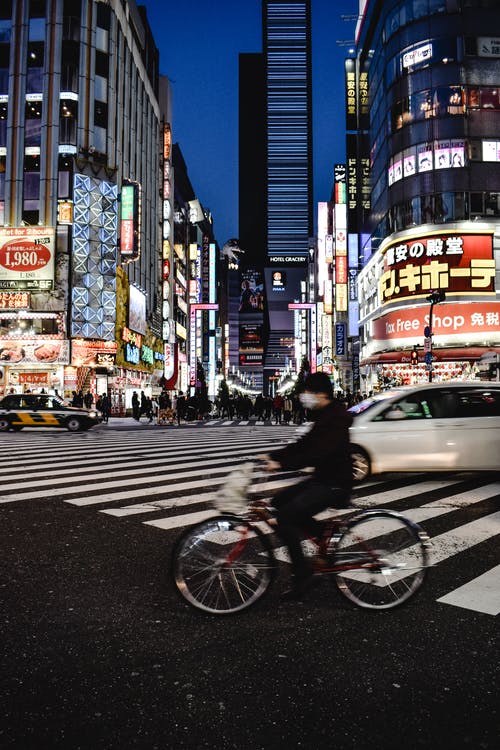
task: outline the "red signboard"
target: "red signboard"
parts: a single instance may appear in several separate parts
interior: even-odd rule
[[[397,300],[414,297],[426,297],[433,291],[440,290],[454,294],[479,295],[494,293],[495,266],[491,234],[460,234],[444,233],[392,243],[384,250],[384,269],[380,281],[380,298],[383,305]]]
[[[456,334],[466,335],[476,333],[497,335],[500,328],[500,302],[476,302],[467,304],[441,304],[433,309],[433,334],[437,335]],[[429,323],[429,307],[424,306],[416,308],[412,307],[388,313],[373,321],[372,338],[376,340],[390,341],[396,339],[412,339],[421,338],[423,342],[424,329]]]
[[[337,284],[347,284],[347,256],[337,255],[335,259],[335,280]]]
[[[18,292],[13,293],[5,292],[0,292],[0,309],[22,309],[30,307],[30,292]]]

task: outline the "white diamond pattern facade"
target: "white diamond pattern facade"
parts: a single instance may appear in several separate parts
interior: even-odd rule
[[[72,249],[72,288],[71,335],[110,341],[115,340],[116,297],[115,288],[116,283],[118,202],[117,197],[118,193],[116,185],[76,173],[74,180],[74,198],[75,202]]]

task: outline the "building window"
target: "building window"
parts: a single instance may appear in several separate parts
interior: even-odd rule
[[[73,167],[73,161],[71,157],[65,156],[60,156],[58,164],[58,198],[69,198],[71,194]]]
[[[0,103],[0,147],[6,148],[7,144],[7,129],[8,107],[8,103]]]
[[[108,124],[108,107],[106,103],[95,100],[94,117],[94,125],[102,128],[106,129]]]
[[[95,57],[95,74],[107,78],[109,77],[109,55],[104,53],[97,50]]]
[[[29,21],[29,42],[45,42],[45,18],[31,18]]]
[[[38,213],[39,209],[40,187],[40,156],[31,157],[26,155],[24,162],[23,191],[23,219],[31,223],[38,223],[38,218],[33,222],[25,216],[25,212]]]
[[[63,40],[80,41],[81,5],[80,0],[64,0],[63,17]]]
[[[26,93],[41,93],[43,89],[44,52],[44,44],[39,42],[34,42],[28,45],[27,77],[26,84]]]
[[[486,192],[484,198],[485,212],[486,216],[493,216],[497,217],[500,216],[500,193]]]
[[[79,44],[67,41],[63,41],[62,45],[61,64],[61,91],[65,91],[78,92],[79,58]]]
[[[77,120],[78,110],[78,102],[70,99],[61,99],[60,104],[59,135],[59,143],[76,145]]]
[[[108,79],[98,75],[96,75],[94,85],[94,92],[96,100],[99,100],[100,102],[107,103],[108,99]]]
[[[29,0],[29,15],[30,19],[33,18],[43,18],[46,14],[46,0]]]
[[[41,130],[42,108],[42,101],[26,101],[25,116],[25,146],[40,146],[41,142]]]
[[[0,43],[0,95],[8,95],[9,75],[9,67],[10,45],[7,43]]]

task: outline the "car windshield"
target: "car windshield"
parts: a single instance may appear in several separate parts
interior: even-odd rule
[[[401,391],[397,389],[390,389],[392,390],[383,391],[372,395],[360,402],[352,406],[347,410],[354,416],[363,413],[382,401],[384,401],[400,394]]]

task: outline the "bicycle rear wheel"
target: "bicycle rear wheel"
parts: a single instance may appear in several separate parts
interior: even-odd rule
[[[205,612],[215,614],[229,614],[241,611],[253,605],[266,593],[274,577],[275,561],[271,545],[261,530],[239,518],[227,515],[211,518],[187,530],[179,539],[173,551],[172,560],[172,571],[176,588],[188,603]]]
[[[372,609],[388,609],[401,604],[410,598],[420,587],[424,580],[428,563],[427,536],[419,526],[399,514],[388,511],[367,511],[352,521],[337,545],[335,563],[343,568],[336,574],[336,582],[341,592],[356,605]]]

